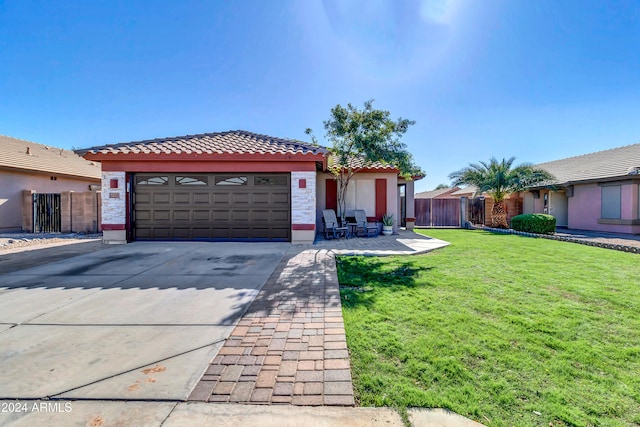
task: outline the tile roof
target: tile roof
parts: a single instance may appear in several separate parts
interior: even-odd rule
[[[451,193],[452,196],[458,196],[463,197],[461,196],[473,197],[471,196],[476,195],[480,196],[476,193],[478,192],[478,188],[472,185],[470,185],[463,188],[461,188]]]
[[[457,187],[450,187],[434,190],[416,193],[414,197],[416,199],[432,199],[434,198],[451,196],[460,189]]]
[[[75,151],[80,154],[90,153],[95,154],[304,154],[319,154],[324,155],[328,152],[327,148],[300,141],[274,137],[241,130],[171,137],[123,143],[93,147]]]
[[[591,181],[621,177],[625,177],[639,173],[634,171],[636,167],[640,172],[640,143],[621,147],[538,164],[536,166],[544,169],[553,174],[556,178],[556,184],[565,184],[582,181]]]
[[[375,170],[388,169],[392,171],[398,170],[392,165],[387,163],[367,161],[365,158],[359,157],[361,158],[355,158],[350,160],[350,166],[355,169]],[[331,156],[328,161],[329,166],[335,165],[335,156]]]
[[[0,135],[0,168],[5,169],[32,171],[61,175],[97,179],[101,179],[101,167],[99,163],[88,161],[69,150],[65,150],[7,136]]]

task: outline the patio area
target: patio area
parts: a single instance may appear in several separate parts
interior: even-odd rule
[[[420,254],[449,245],[447,242],[410,231],[400,229],[398,233],[390,236],[379,235],[374,237],[357,237],[334,239],[327,240],[320,234],[316,235],[316,239],[312,245],[304,245],[303,247],[311,249],[325,249],[330,252],[337,255],[385,256],[396,255],[413,255]]]

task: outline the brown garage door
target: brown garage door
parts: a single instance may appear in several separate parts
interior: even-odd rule
[[[229,240],[238,241],[247,240],[290,241],[291,220],[290,195],[290,174],[241,174],[156,173],[152,174],[143,173],[134,175],[133,219],[135,238],[139,240]]]

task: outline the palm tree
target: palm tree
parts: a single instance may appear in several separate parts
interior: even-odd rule
[[[453,186],[466,185],[474,185],[478,194],[486,193],[494,199],[494,205],[491,214],[491,226],[499,228],[509,228],[506,218],[504,199],[511,193],[520,191],[529,186],[554,180],[553,175],[546,171],[535,167],[529,163],[525,163],[512,168],[515,157],[499,161],[494,157],[487,162],[479,162],[479,164],[472,164],[449,175]]]

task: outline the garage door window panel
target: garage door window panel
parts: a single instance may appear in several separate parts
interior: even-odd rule
[[[287,176],[254,176],[254,186],[277,186],[286,187],[288,183]]]
[[[215,186],[246,186],[248,181],[248,176],[215,176]]]
[[[199,175],[179,175],[175,177],[176,185],[187,186],[208,186],[208,177]]]
[[[140,176],[136,177],[136,185],[169,185],[169,176],[163,175],[161,176]]]

